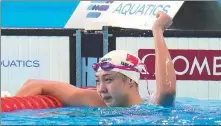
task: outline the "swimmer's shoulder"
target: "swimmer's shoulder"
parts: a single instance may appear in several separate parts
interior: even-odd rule
[[[80,105],[84,106],[97,107],[102,107],[107,105],[104,102],[95,90],[88,89],[76,88],[78,89],[74,91],[76,91],[73,95],[75,96],[72,96],[72,105]]]

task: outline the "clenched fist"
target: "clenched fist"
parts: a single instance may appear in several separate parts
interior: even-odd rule
[[[158,11],[156,15],[156,19],[157,18],[154,23],[152,28],[154,29],[152,30],[159,29],[164,31],[167,27],[168,28],[172,23],[172,18],[168,15],[162,11]]]

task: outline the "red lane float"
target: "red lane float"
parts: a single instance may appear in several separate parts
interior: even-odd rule
[[[30,109],[36,109],[53,108],[62,107],[62,103],[55,97],[47,95],[36,95],[38,96],[33,96],[19,97],[15,96],[11,97],[3,97],[1,98],[1,102],[2,112],[9,112],[17,110]],[[88,87],[84,87],[83,89],[96,90],[96,86],[86,86]]]
[[[11,97],[5,97],[1,98],[1,102],[2,112],[10,112],[15,110],[30,109],[36,109],[53,108],[62,107],[62,103],[56,98],[52,96],[44,95],[39,95],[37,96],[18,97],[15,97],[17,96]]]

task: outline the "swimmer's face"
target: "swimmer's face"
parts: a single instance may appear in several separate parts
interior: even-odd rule
[[[128,92],[127,88],[126,90],[126,85],[122,78],[122,75],[116,72],[112,71],[98,71],[100,72],[96,72],[96,80],[97,90],[98,94],[99,94],[106,104],[108,106],[124,106],[127,100]]]

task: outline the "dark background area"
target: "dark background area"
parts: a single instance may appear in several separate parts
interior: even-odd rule
[[[174,18],[173,23],[170,28],[171,29],[190,30],[221,30],[221,4],[217,1],[186,1],[182,6]]]

